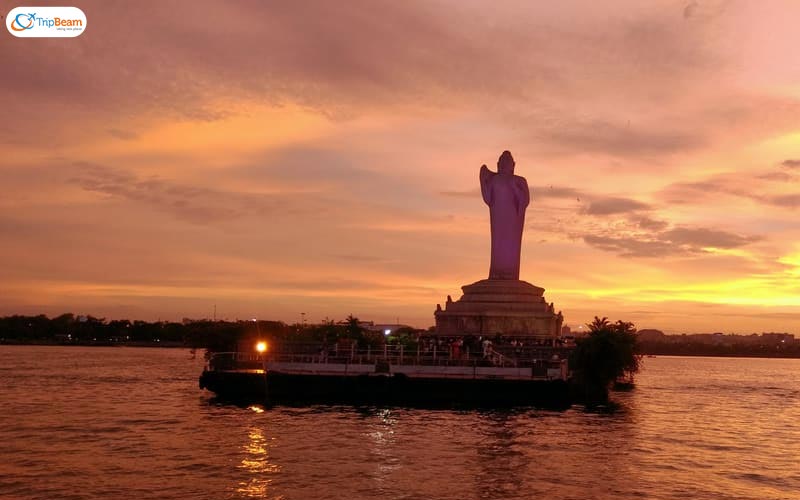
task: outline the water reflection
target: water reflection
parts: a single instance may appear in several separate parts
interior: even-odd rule
[[[375,465],[371,477],[379,489],[385,488],[392,479],[394,474],[398,472],[400,467],[395,447],[396,442],[395,429],[397,418],[391,409],[386,408],[376,410],[373,416],[370,420],[370,424],[366,434],[369,439],[369,447],[370,461]]]
[[[478,498],[511,498],[522,486],[526,471],[526,463],[528,459],[519,449],[519,443],[517,437],[517,430],[514,424],[514,415],[506,412],[484,414],[476,431],[479,435],[477,450],[479,467],[477,480]]]
[[[257,427],[251,427],[248,431],[248,441],[243,447],[243,457],[238,468],[247,472],[249,477],[238,484],[236,492],[248,498],[268,498],[268,488],[272,480],[270,475],[280,472],[280,466],[269,461],[270,438],[266,437],[263,430]],[[255,411],[256,407],[250,407]]]

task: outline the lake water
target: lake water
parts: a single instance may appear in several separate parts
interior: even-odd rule
[[[219,404],[196,384],[203,365],[202,356],[192,361],[188,350],[170,349],[0,346],[0,499],[212,499],[243,498],[296,499],[581,499],[593,498],[712,499],[800,499],[800,360],[657,357],[647,359],[636,390],[612,395],[619,407],[613,412],[589,412],[580,407],[561,412],[528,409],[512,411],[459,411],[333,407],[285,408],[241,407]]]

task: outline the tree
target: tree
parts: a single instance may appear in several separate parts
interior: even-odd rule
[[[587,400],[593,402],[606,400],[609,386],[620,377],[631,376],[639,370],[640,366],[641,356],[638,352],[636,330],[633,323],[620,320],[615,323],[610,323],[606,317],[600,318],[596,316],[592,322],[588,324],[589,333],[584,339],[579,339],[571,357],[570,363],[574,371],[576,382],[585,389]]]
[[[345,329],[346,338],[356,341],[359,348],[364,348],[368,347],[376,348],[382,346],[384,342],[384,337],[383,333],[370,331],[361,326],[359,319],[351,314],[345,320],[346,324]]]
[[[593,321],[586,325],[589,329],[590,332],[597,332],[605,329],[609,327],[610,325],[607,317],[600,318],[595,316]]]
[[[359,319],[351,314],[346,318],[346,332],[348,337],[357,339],[363,335],[364,330],[360,323]]]

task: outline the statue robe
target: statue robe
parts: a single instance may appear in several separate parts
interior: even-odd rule
[[[529,187],[525,178],[508,173],[495,173],[483,168],[480,175],[481,190],[484,201],[490,208],[491,236],[491,261],[489,279],[518,280],[520,267],[521,243],[524,224],[525,211],[530,201]]]

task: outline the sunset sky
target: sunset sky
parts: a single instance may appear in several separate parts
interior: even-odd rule
[[[0,314],[72,313],[149,320],[211,317],[215,303],[218,317],[299,320],[341,319],[351,313],[365,320],[432,326],[435,306],[467,284],[488,277],[489,213],[479,194],[478,171],[483,162],[494,169],[501,150],[510,149],[532,192],[523,241],[521,278],[542,287],[572,327],[601,315],[672,333],[800,331],[800,2],[641,2],[426,1],[138,2],[65,2],[83,9],[89,22],[78,39],[23,39],[0,33],[0,187]],[[1,2],[3,16],[18,3]]]

